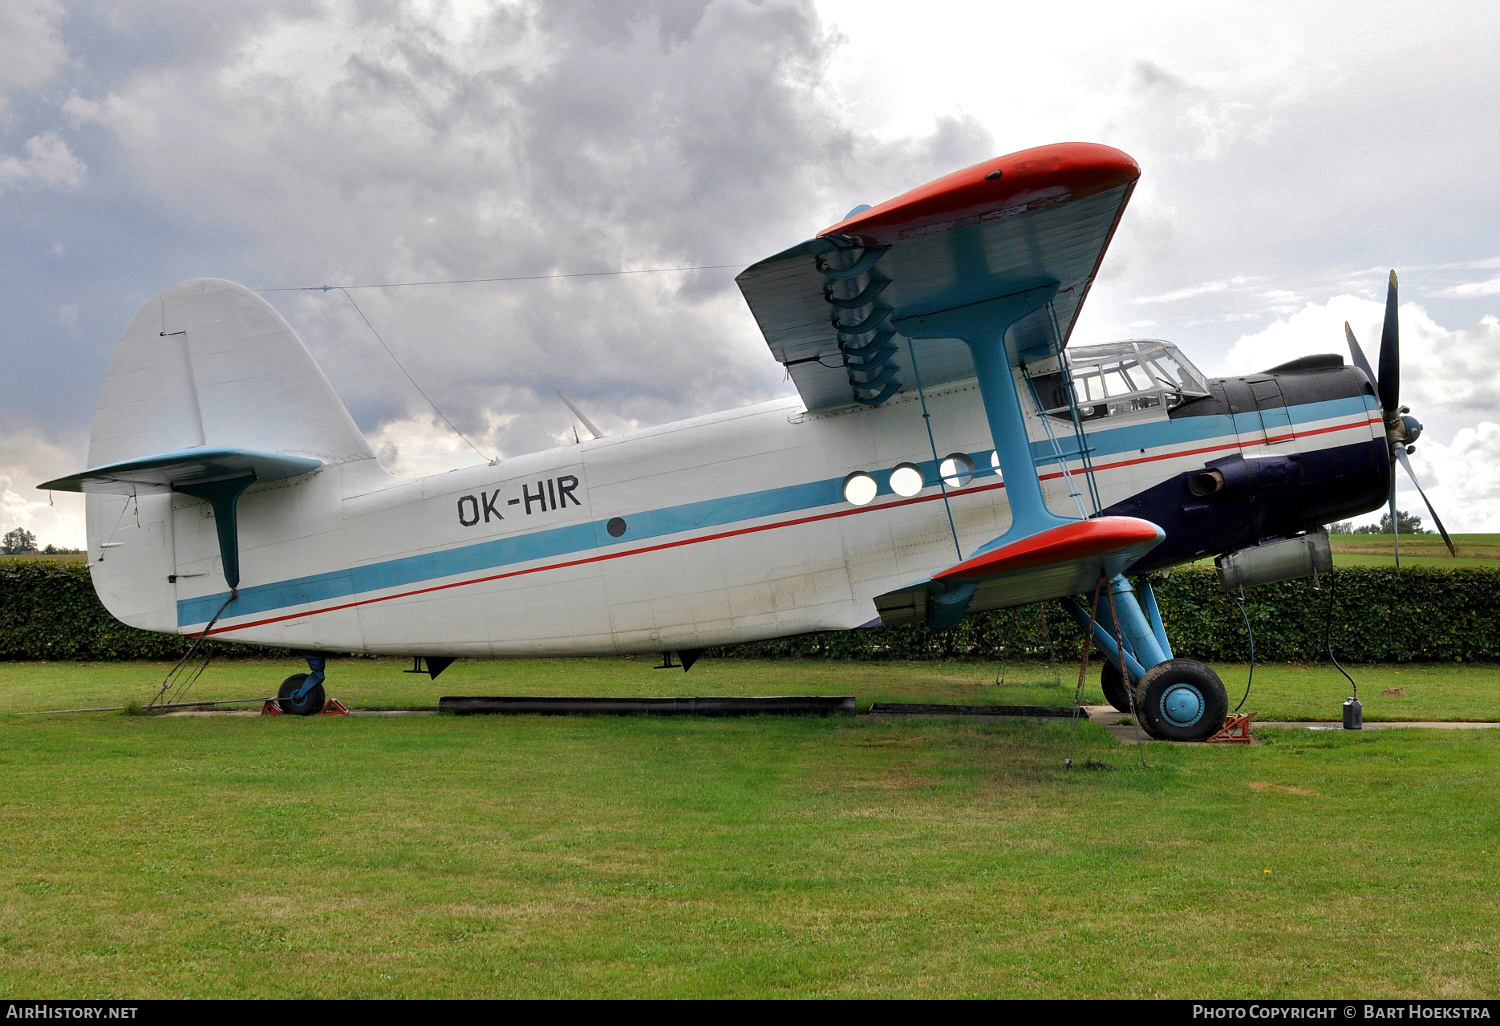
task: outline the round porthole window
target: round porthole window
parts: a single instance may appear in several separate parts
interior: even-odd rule
[[[870,474],[862,472],[853,472],[846,477],[843,484],[843,494],[846,501],[856,506],[864,506],[871,502],[875,497],[878,491],[877,483]]]
[[[914,496],[921,491],[925,483],[922,472],[916,465],[909,463],[902,463],[892,470],[890,480],[891,489],[899,495],[906,497]]]
[[[997,451],[992,451],[990,457],[990,464],[997,479],[1003,480],[1000,461]]]
[[[626,522],[623,518],[615,517],[609,520],[606,525],[607,532],[613,537],[617,538],[624,535],[627,528]]]
[[[972,481],[975,469],[973,462],[969,456],[963,453],[952,453],[944,458],[940,464],[939,472],[946,487],[951,488],[962,488]]]

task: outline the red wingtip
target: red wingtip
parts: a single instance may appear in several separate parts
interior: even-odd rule
[[[818,236],[837,235],[855,237],[867,244],[886,244],[908,234],[965,218],[979,216],[1036,201],[1065,201],[1091,195],[1134,182],[1140,175],[1139,165],[1126,153],[1106,145],[1076,142],[1051,144],[998,157],[939,178],[825,229]]]
[[[1163,537],[1162,529],[1148,521],[1131,517],[1102,517],[1062,525],[973,557],[934,575],[935,580],[984,578],[1006,572],[1051,565],[1155,543]]]

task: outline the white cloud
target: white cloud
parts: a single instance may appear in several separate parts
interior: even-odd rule
[[[1488,315],[1467,329],[1448,329],[1437,323],[1417,304],[1401,304],[1401,400],[1425,426],[1412,457],[1413,467],[1450,531],[1500,531],[1500,402],[1500,319]],[[1298,312],[1235,342],[1226,359],[1230,373],[1252,373],[1303,355],[1334,352],[1349,360],[1342,327],[1348,321],[1372,366],[1378,366],[1384,304],[1344,294],[1321,304],[1307,304]],[[1398,471],[1398,505],[1413,513],[1423,511],[1422,502],[1403,472]]]
[[[1216,293],[1224,292],[1234,286],[1246,285],[1248,279],[1242,276],[1237,276],[1227,280],[1206,282],[1198,285],[1183,288],[1159,295],[1133,298],[1131,302],[1138,304],[1169,303]]]
[[[1449,532],[1500,532],[1500,422],[1483,421],[1474,426],[1461,428],[1447,445],[1431,440],[1425,433],[1411,459],[1413,469]],[[1422,500],[1410,486],[1403,471],[1398,481],[1398,506],[1422,515],[1426,526],[1432,526]]]
[[[1500,276],[1480,282],[1463,283],[1434,291],[1432,295],[1443,298],[1473,298],[1500,294]]]
[[[1445,323],[1473,323],[1486,301],[1495,234],[1500,218],[1500,81],[1489,68],[1500,34],[1500,6],[1442,10],[1377,0],[1354,22],[1341,2],[1123,5],[1085,0],[1063,33],[1047,7],[895,4],[850,0],[799,0],[670,4],[363,4],[350,0],[64,7],[58,0],[16,0],[0,6],[0,101],[13,97],[0,188],[34,187],[56,221],[45,234],[9,232],[28,248],[4,299],[17,344],[48,349],[56,378],[0,387],[0,405],[82,432],[110,346],[134,308],[176,277],[222,273],[254,285],[440,278],[755,259],[818,230],[857,202],[875,202],[985,156],[1072,137],[1119,145],[1141,162],[1143,176],[1078,326],[1080,345],[1149,328],[1211,366],[1252,320],[1268,325],[1232,357],[1252,370],[1278,362],[1271,350],[1341,352],[1344,316],[1375,349],[1379,306],[1331,308],[1382,295],[1385,266],[1424,271],[1409,287]],[[422,387],[485,448],[517,454],[571,436],[552,390],[560,386],[610,431],[740,404],[788,389],[725,271],[623,283],[553,283],[359,293],[360,302]],[[476,458],[432,418],[338,294],[275,297],[352,408],[403,473]],[[1464,332],[1411,324],[1406,388],[1435,441],[1496,416],[1483,321]],[[107,190],[127,232],[85,234],[68,226],[92,223],[83,181]],[[54,236],[88,261],[35,260]],[[1428,341],[1444,363],[1430,383],[1414,356]],[[1025,39],[996,70],[995,39]],[[77,131],[46,132],[68,92],[63,114]]]
[[[38,483],[81,468],[75,456],[66,448],[49,441],[32,428],[21,428],[10,433],[0,432],[0,536],[18,526],[36,534],[40,548],[50,544],[66,548],[83,548],[85,541],[83,496],[69,493],[45,493],[34,490]]]
[[[25,142],[26,157],[0,156],[0,193],[27,185],[48,188],[74,189],[81,185],[87,169],[85,164],[72,153],[67,144],[55,132],[49,131],[32,137]]]
[[[1436,323],[1420,305],[1406,302],[1400,306],[1402,399],[1426,425],[1450,425],[1450,430],[1500,415],[1500,320],[1488,315],[1468,329],[1448,329]],[[1231,373],[1249,373],[1312,353],[1337,353],[1350,360],[1342,326],[1348,321],[1372,367],[1377,365],[1385,304],[1344,294],[1321,304],[1307,304],[1299,311],[1233,343],[1226,361]]]
[[[66,14],[60,0],[6,0],[0,7],[0,97],[11,90],[32,89],[45,84],[55,76],[66,61],[68,53],[61,35],[61,27]]]
[[[412,478],[475,466],[501,454],[496,442],[501,429],[514,419],[514,415],[500,415],[488,410],[484,414],[487,430],[474,432],[470,437],[473,447],[436,415],[418,415],[387,421],[368,440],[382,465],[396,476]]]

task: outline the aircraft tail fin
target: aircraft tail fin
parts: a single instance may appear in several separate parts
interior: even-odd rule
[[[373,452],[300,339],[274,309],[252,291],[226,280],[200,279],[177,284],[147,302],[127,328],[108,369],[94,421],[87,470],[48,482],[43,487],[86,492],[90,566],[96,590],[109,612],[132,626],[161,631],[178,631],[179,582],[190,588],[219,587],[197,579],[220,577],[231,590],[239,584],[241,558],[237,510],[241,493],[253,484],[300,476],[326,467],[366,460],[375,468]],[[211,567],[196,564],[198,543],[177,536],[194,520],[174,519],[174,495],[197,497],[214,522],[208,534],[221,558]],[[261,514],[278,521],[293,509],[276,505]]]
[[[97,467],[200,446],[238,448],[312,458],[330,464],[374,456],[370,448],[318,366],[285,320],[263,299],[240,285],[217,279],[198,279],[177,284],[146,303],[127,329],[108,369],[93,427],[87,465]]]

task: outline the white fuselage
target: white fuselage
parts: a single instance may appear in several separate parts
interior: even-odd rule
[[[940,486],[920,396],[908,392],[878,407],[807,413],[797,396],[415,480],[395,479],[368,456],[330,464],[304,477],[253,486],[239,501],[242,582],[229,605],[211,512],[203,502],[177,493],[89,496],[90,558],[100,596],[121,620],[149,629],[196,633],[224,606],[212,633],[227,640],[311,650],[442,656],[586,655],[681,650],[865,625],[875,620],[874,596],[928,577],[1003,533],[1010,523],[1005,490],[990,462],[991,446],[978,389],[969,381],[929,391],[925,398],[938,459],[967,453],[978,470],[971,480]],[[1225,416],[1170,421],[1164,409],[1144,410],[1091,426],[1089,438],[1100,501],[1105,507],[1220,455],[1269,456],[1367,440],[1382,431],[1371,399],[1294,406],[1289,414],[1298,431],[1281,436]],[[1048,505],[1062,516],[1094,511],[1081,474],[1061,474],[1040,415],[1025,411]],[[842,481],[853,471],[869,472],[881,486],[875,501],[857,507],[844,499]],[[927,484],[912,497],[891,492],[888,472],[903,461],[921,466]]]

